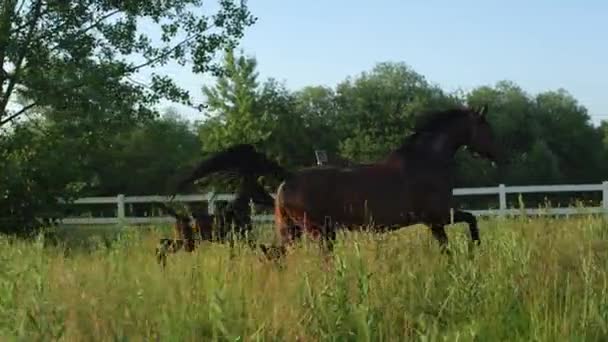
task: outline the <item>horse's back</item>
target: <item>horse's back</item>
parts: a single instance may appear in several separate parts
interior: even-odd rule
[[[332,166],[314,167],[303,169],[281,184],[277,192],[278,200],[276,204],[302,217],[305,212],[308,218],[317,221],[323,220],[326,215],[346,223],[362,222],[369,219],[377,219],[388,222],[392,222],[402,220],[392,213],[399,212],[406,216],[409,199],[405,196],[407,192],[403,187],[404,182],[403,175],[399,170],[381,165],[359,165],[345,168]]]

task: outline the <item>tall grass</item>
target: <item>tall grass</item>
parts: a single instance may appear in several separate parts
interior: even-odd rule
[[[153,251],[160,233],[129,231],[112,242],[99,243],[96,248],[81,250],[48,245],[42,240],[30,243],[0,239],[0,337],[4,340],[73,340],[252,341],[411,341],[608,341],[608,225],[600,218],[580,217],[569,219],[536,219],[490,220],[481,222],[482,245],[472,254],[468,253],[468,232],[464,224],[448,228],[453,257],[442,256],[426,228],[415,226],[394,233],[378,236],[365,233],[340,234],[333,258],[323,258],[316,243],[304,241],[281,263],[265,262],[259,253],[243,247],[234,256],[225,245],[204,244],[191,255],[183,252],[170,256],[164,272],[155,262]]]

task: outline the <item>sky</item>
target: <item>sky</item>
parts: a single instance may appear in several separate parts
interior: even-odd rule
[[[240,47],[245,53],[256,57],[261,81],[270,76],[284,82],[291,89],[312,85],[334,86],[345,78],[370,70],[380,61],[404,62],[431,81],[448,91],[459,89],[467,90],[483,85],[492,85],[501,80],[511,80],[531,94],[563,87],[588,109],[594,123],[608,119],[608,0],[510,0],[506,1],[486,0],[435,1],[431,0],[380,0],[374,1],[346,0],[248,0],[248,7],[259,20],[246,31]],[[207,79],[191,73],[187,67],[168,66],[163,71],[175,77],[181,86],[189,90],[197,102],[203,101],[200,88]],[[202,114],[176,106],[188,119],[203,119]]]

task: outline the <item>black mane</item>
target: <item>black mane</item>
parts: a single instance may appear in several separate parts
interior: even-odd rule
[[[417,141],[423,133],[433,132],[451,123],[456,119],[459,119],[470,114],[466,108],[450,108],[452,109],[423,112],[416,117],[413,132],[407,136],[405,138],[401,146],[393,152],[404,153],[413,152]]]
[[[414,134],[424,132],[430,132],[440,128],[456,119],[469,115],[469,110],[462,108],[452,108],[452,109],[437,111],[425,112],[417,116],[415,120]]]

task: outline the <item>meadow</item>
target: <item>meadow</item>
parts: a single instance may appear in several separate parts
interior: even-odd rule
[[[473,254],[468,253],[468,231],[465,224],[448,227],[452,257],[442,256],[425,226],[414,226],[386,235],[373,235],[365,232],[340,234],[332,259],[323,258],[315,242],[303,241],[281,264],[264,261],[259,253],[240,246],[233,254],[226,245],[204,243],[191,255],[182,252],[170,256],[164,272],[155,261],[154,250],[159,237],[168,235],[167,226],[150,229],[122,228],[119,233],[99,237],[98,231],[60,231],[55,239],[44,237],[28,242],[4,238],[0,239],[0,336],[1,340],[138,341],[538,341],[608,341],[608,221],[600,217],[580,216],[569,218],[524,218],[480,220],[482,244]],[[270,227],[260,227],[265,239],[273,235]]]

